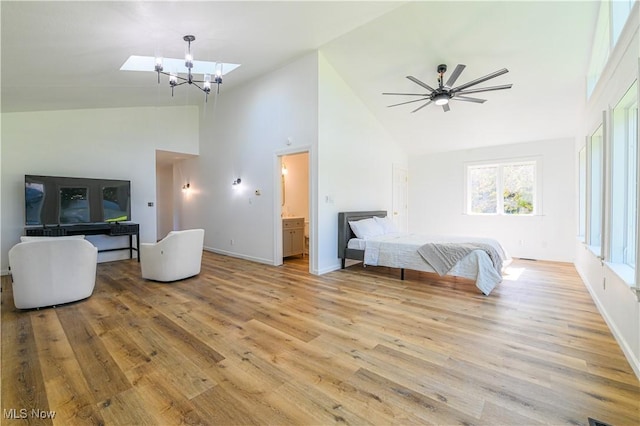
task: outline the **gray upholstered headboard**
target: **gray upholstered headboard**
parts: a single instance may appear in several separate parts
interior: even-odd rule
[[[343,267],[344,269],[344,260],[348,258],[351,259],[363,260],[363,253],[355,253],[360,251],[347,249],[348,241],[355,236],[349,224],[349,221],[355,221],[363,219],[370,218],[375,216],[380,217],[387,217],[387,211],[358,211],[354,212],[340,212],[338,215],[338,257],[342,259]]]

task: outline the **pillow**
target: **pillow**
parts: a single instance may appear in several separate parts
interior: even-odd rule
[[[384,234],[384,230],[376,222],[373,218],[370,218],[357,221],[349,221],[350,226],[357,238],[364,239],[382,235]]]
[[[21,242],[34,241],[42,240],[55,239],[59,240],[72,239],[83,239],[86,237],[83,235],[75,235],[71,236],[21,236],[20,238]]]
[[[383,229],[384,234],[394,233],[398,233],[399,232],[396,226],[392,221],[392,220],[387,217],[377,217],[378,216],[374,217],[374,219],[379,226]]]

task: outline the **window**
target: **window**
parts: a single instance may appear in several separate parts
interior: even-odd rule
[[[618,41],[624,27],[630,15],[634,5],[634,0],[601,0],[596,25],[592,46],[587,78],[587,97],[590,97],[612,51]]]
[[[612,38],[612,45],[615,45],[618,40],[621,33],[627,21],[633,7],[634,0],[616,0],[610,2],[611,11],[610,12],[611,16]]]
[[[579,212],[578,235],[581,242],[586,242],[586,231],[587,191],[587,158],[586,149],[584,146],[579,153]]]
[[[636,185],[637,169],[638,125],[637,81],[626,93],[613,110],[611,192],[611,215],[610,262],[625,264],[635,268],[637,216],[636,209],[637,189]]]
[[[536,211],[536,203],[537,171],[538,161],[522,161],[520,162],[509,162],[494,164],[471,165],[467,166],[467,214],[473,214],[533,215]]]
[[[608,2],[601,2],[595,30],[587,76],[587,97],[590,97],[603,70],[607,61],[610,51],[610,12]]]
[[[604,179],[603,175],[604,163],[604,140],[603,142],[604,132],[603,125],[600,125],[592,135],[589,142],[590,190],[589,219],[589,244],[598,256],[602,256],[601,246],[602,248],[603,206],[603,187]]]

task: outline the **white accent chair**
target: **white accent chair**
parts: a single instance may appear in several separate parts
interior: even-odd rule
[[[201,269],[204,235],[204,229],[192,229],[180,231],[170,231],[167,236],[157,243],[140,243],[140,263],[143,278],[156,281],[166,282],[175,281],[198,275]]]
[[[12,247],[9,252],[9,262],[13,283],[13,296],[16,309],[27,309],[53,306],[85,299],[91,296],[95,287],[97,262],[97,248],[82,237],[78,238],[64,237],[37,237],[31,238],[23,237],[23,241]]]

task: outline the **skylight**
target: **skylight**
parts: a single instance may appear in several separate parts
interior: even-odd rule
[[[149,56],[141,56],[131,55],[119,69],[125,71],[142,71],[155,72],[156,58]],[[222,75],[225,75],[240,66],[240,64],[236,64],[194,60],[191,74],[208,74],[212,75],[216,74],[216,66],[222,65]],[[185,64],[185,59],[162,58],[162,64],[166,72],[181,74],[187,74],[188,70]]]

